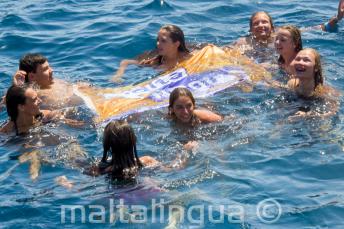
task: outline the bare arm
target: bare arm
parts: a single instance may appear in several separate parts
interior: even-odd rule
[[[344,0],[340,0],[338,6],[338,10],[337,15],[332,17],[329,21],[321,25],[306,28],[300,29],[303,31],[307,31],[316,29],[320,29],[324,31],[331,32],[332,32],[336,31],[338,22],[343,19],[344,13]]]
[[[119,68],[116,73],[112,78],[111,80],[114,82],[120,82],[122,79],[121,78],[125,71],[128,65],[132,64],[139,65],[139,61],[132,59],[124,59],[126,60],[122,60],[120,64]]]

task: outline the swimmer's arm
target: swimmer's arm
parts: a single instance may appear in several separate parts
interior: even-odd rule
[[[207,110],[200,110],[196,109],[195,111],[194,109],[194,113],[201,121],[202,122],[208,123],[215,122],[219,122],[223,120],[222,116],[219,115],[211,111]]]
[[[114,82],[120,82],[122,79],[121,78],[125,71],[128,65],[132,64],[137,65],[141,64],[139,62],[139,61],[132,59],[124,59],[126,60],[122,60],[120,64],[119,68],[116,73],[112,78],[111,80]]]
[[[344,0],[340,0],[338,6],[338,11],[337,15],[333,17],[326,23],[322,25],[321,24],[321,29],[324,31],[332,32],[336,30],[337,29],[337,25],[340,20],[342,20],[342,19],[344,15]]]
[[[154,167],[158,165],[159,165],[160,162],[154,158],[150,156],[143,156],[139,158],[142,164],[146,167]]]
[[[65,117],[63,112],[56,110],[52,111],[48,110],[41,110],[41,111],[43,114],[43,122],[48,122],[58,120],[63,122],[70,126],[75,127],[79,127],[84,125],[85,123],[82,121],[71,119]]]
[[[342,19],[344,15],[344,0],[340,0],[338,6],[338,11],[337,15],[332,17],[329,21],[321,25],[314,26],[312,27],[302,28],[301,30],[302,32],[312,30],[320,30],[329,32],[333,32],[336,31],[338,24],[339,21],[342,20]]]
[[[244,45],[248,45],[247,38],[248,37],[242,37],[240,38],[231,45],[229,46],[239,47]]]

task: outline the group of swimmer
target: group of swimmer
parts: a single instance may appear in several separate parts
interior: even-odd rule
[[[8,89],[4,99],[9,119],[0,129],[1,133],[14,133],[18,135],[25,135],[32,127],[52,121],[60,120],[72,125],[80,125],[78,121],[68,119],[60,109],[69,106],[78,104],[83,101],[73,93],[73,85],[61,80],[53,79],[53,70],[45,57],[39,54],[27,54],[20,60],[19,67],[13,78],[13,85]],[[272,45],[279,56],[277,61],[278,66],[288,74],[287,84],[267,79],[266,84],[276,87],[284,87],[293,90],[298,96],[308,99],[337,95],[334,89],[324,85],[324,80],[320,55],[315,49],[303,48],[300,29],[290,25],[276,29],[269,14],[265,12],[257,12],[252,15],[250,21],[250,35],[240,39],[233,44],[222,47],[223,50],[230,49],[238,49],[242,54],[253,58],[261,52],[269,52]],[[136,137],[133,129],[125,120],[109,122],[103,132],[103,157],[99,163],[90,167],[87,173],[93,176],[105,174],[110,174],[113,179],[126,179],[135,177],[142,166],[159,166],[159,162],[155,158],[148,156],[138,157],[136,146]],[[157,50],[144,54],[133,60],[123,60],[112,80],[119,81],[124,73],[126,68],[130,64],[155,67],[165,72],[175,69],[181,61],[186,60],[193,56],[195,52],[200,51],[195,48],[191,51],[186,44],[183,31],[176,25],[166,25],[160,28],[157,38]],[[173,90],[169,97],[168,116],[177,123],[193,126],[203,123],[218,122],[222,121],[223,117],[209,110],[197,109],[194,97],[187,88],[180,87]],[[344,0],[339,0],[338,14],[323,25],[316,27],[325,31],[332,31],[344,15]],[[320,115],[313,111],[299,111],[296,116]],[[71,185],[65,178],[59,178],[59,182],[66,187]],[[189,142],[185,146],[186,150],[195,147],[195,142]],[[274,64],[260,63],[269,69]]]

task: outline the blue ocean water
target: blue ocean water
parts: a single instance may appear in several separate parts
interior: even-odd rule
[[[1,137],[0,160],[0,227],[7,228],[103,227],[136,228],[161,228],[168,225],[168,214],[157,213],[163,222],[153,222],[155,215],[152,207],[148,207],[146,223],[109,221],[110,201],[117,203],[121,197],[128,204],[140,204],[150,206],[152,198],[166,201],[165,210],[172,205],[183,206],[192,213],[177,228],[343,228],[344,210],[343,182],[344,160],[343,109],[340,105],[338,114],[328,119],[308,119],[291,122],[286,121],[300,104],[289,92],[257,85],[252,92],[247,93],[238,88],[231,88],[215,95],[198,101],[200,107],[208,107],[227,117],[222,123],[206,125],[192,130],[181,130],[165,119],[166,109],[142,113],[131,122],[137,134],[139,155],[152,155],[167,164],[175,159],[177,155],[186,155],[180,142],[190,138],[196,139],[200,146],[195,155],[190,155],[185,168],[173,171],[143,170],[137,184],[118,187],[111,185],[105,177],[92,178],[82,174],[78,167],[69,163],[64,154],[75,141],[93,158],[102,156],[100,132],[91,123],[92,116],[85,106],[77,107],[78,116],[90,123],[83,128],[49,125],[37,130],[39,138],[27,139]],[[163,24],[176,24],[182,28],[189,43],[211,43],[222,45],[230,43],[247,34],[249,17],[254,12],[263,10],[271,13],[276,26],[288,24],[305,27],[321,24],[336,13],[338,0],[315,1],[303,0],[299,1],[213,0],[165,0],[92,1],[88,0],[35,0],[31,1],[0,1],[0,88],[4,93],[17,69],[20,57],[28,52],[39,52],[47,57],[56,77],[72,82],[86,81],[100,87],[116,87],[109,80],[123,58],[130,58],[155,47],[156,33]],[[344,45],[344,25],[342,21],[336,33],[326,33],[319,31],[310,31],[302,33],[304,46],[317,49],[321,53],[327,83],[340,91],[344,89]],[[13,157],[26,151],[26,144],[38,146],[47,152],[48,162],[42,164],[40,176],[35,182],[30,180],[29,163],[20,164]],[[124,77],[123,85],[142,82],[158,74],[155,70],[131,66]],[[61,209],[63,205],[86,206],[86,219],[84,224],[80,217],[72,224],[70,214],[63,223]],[[261,202],[271,197],[280,204],[281,214],[275,222],[269,224],[265,220],[274,220],[276,208],[266,208],[265,212],[256,214]],[[54,177],[65,175],[76,183],[76,189],[67,190],[55,184]],[[89,205],[104,206],[106,213],[105,223],[96,224],[89,219],[102,219],[101,214],[94,218],[91,214],[102,210]],[[221,206],[225,206],[226,216],[223,222],[215,223],[210,217],[221,219]],[[7,115],[3,108],[0,115],[1,121],[6,121]],[[192,210],[196,206],[206,206],[203,217],[201,207]],[[209,205],[218,210],[209,211]]]

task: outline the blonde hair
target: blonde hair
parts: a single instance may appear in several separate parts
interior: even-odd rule
[[[303,49],[302,44],[301,31],[296,27],[292,25],[286,25],[279,28],[282,29],[287,30],[291,35],[292,40],[294,45],[295,45],[295,49],[293,50],[296,52],[298,52]],[[279,60],[278,58],[278,63],[280,64],[284,64],[285,62],[284,58],[280,55]]]

